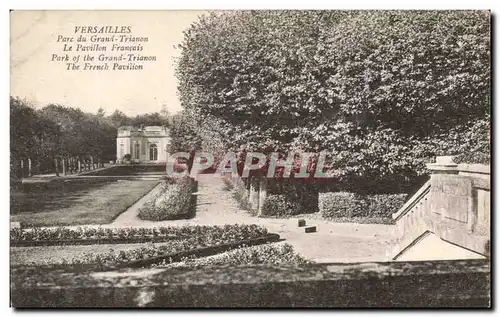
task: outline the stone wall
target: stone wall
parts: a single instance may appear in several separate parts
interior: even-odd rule
[[[11,300],[14,307],[162,307],[377,307],[490,307],[490,263],[486,260],[466,260],[462,261],[434,261],[412,262],[315,264],[300,267],[286,266],[211,267],[203,269],[138,269],[119,272],[66,272],[59,269],[15,268],[11,269]]]
[[[393,217],[396,221],[395,231],[393,235],[392,248],[390,252],[392,256],[401,252],[412,245],[414,241],[427,232],[431,232],[446,241],[485,256],[489,256],[490,226],[490,167],[484,165],[454,164],[449,157],[439,157],[436,162],[427,166],[431,173],[430,181],[423,186]]]

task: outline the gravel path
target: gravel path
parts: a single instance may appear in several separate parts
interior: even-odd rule
[[[224,190],[224,184],[219,174],[198,174],[199,186],[196,217],[192,219],[161,221],[163,222],[144,221],[137,218],[138,208],[151,196],[155,194],[156,188],[115,220],[109,227],[149,227],[195,225],[253,224],[263,225],[271,232],[277,233],[289,243],[294,246],[295,250],[307,258],[319,262],[334,262],[379,261],[387,260],[386,253],[391,232],[392,225],[372,224],[338,223],[320,219],[314,220],[307,220],[307,225],[316,225],[318,232],[306,234],[303,228],[297,227],[297,217],[288,219],[258,218],[239,208],[236,201],[232,197],[231,192]]]

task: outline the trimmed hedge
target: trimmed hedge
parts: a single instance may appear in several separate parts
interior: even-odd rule
[[[140,209],[138,215],[139,219],[145,220],[156,221],[183,219],[194,217],[196,210],[196,196],[192,195],[196,189],[197,185],[193,178],[185,177],[184,178],[174,179],[173,178],[167,179],[162,183],[162,188],[159,194],[149,201],[144,204]]]
[[[305,183],[303,179],[286,178],[284,179],[270,179],[268,185],[268,196],[267,196],[262,209],[263,216],[269,216],[284,217],[302,214],[318,213],[318,198],[319,192],[317,184]]]
[[[299,203],[291,201],[287,196],[281,194],[279,195],[273,195],[266,197],[262,208],[262,212],[263,216],[277,216],[279,217],[296,215],[296,214],[300,213],[300,207]]]
[[[396,212],[404,203],[407,198],[407,194],[387,194],[365,195],[349,192],[332,192],[328,193],[321,193],[319,196],[319,208],[322,216],[329,219],[342,218],[391,218],[392,213]]]

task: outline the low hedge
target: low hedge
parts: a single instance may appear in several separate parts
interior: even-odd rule
[[[162,187],[158,195],[157,195],[143,205],[139,210],[138,217],[143,220],[158,221],[168,220],[185,219],[194,217],[196,210],[196,197],[192,194],[196,190],[197,184],[192,178],[184,177],[185,178],[173,179],[167,179],[162,183]]]
[[[262,207],[262,216],[273,216],[284,217],[294,215],[300,213],[300,207],[299,203],[291,201],[287,196],[282,194],[278,195],[273,195],[266,197],[266,198]]]
[[[332,192],[328,193],[321,193],[319,196],[319,208],[322,216],[327,219],[344,218],[391,218],[392,213],[396,212],[404,203],[407,198],[407,194],[387,194],[365,195],[349,192]]]

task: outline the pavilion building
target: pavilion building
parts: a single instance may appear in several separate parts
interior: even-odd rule
[[[170,143],[171,139],[169,135],[169,131],[164,127],[160,126],[149,126],[138,128],[130,126],[123,126],[118,129],[117,140],[117,162],[123,161],[125,155],[130,154],[131,160],[136,163],[164,163],[167,159],[167,147]]]

